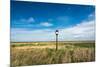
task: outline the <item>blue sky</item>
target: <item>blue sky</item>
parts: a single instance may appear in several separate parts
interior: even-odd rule
[[[54,41],[55,39],[55,35],[54,31],[57,29],[59,29],[59,39],[60,41],[75,40],[94,40],[95,38],[95,6],[85,5],[81,5],[67,4],[63,4],[47,3],[33,2],[29,2],[15,1],[11,1],[11,41]]]

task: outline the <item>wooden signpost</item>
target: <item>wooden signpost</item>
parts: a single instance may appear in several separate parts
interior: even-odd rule
[[[57,30],[55,31],[56,37],[56,52],[58,49],[58,35],[59,31]]]

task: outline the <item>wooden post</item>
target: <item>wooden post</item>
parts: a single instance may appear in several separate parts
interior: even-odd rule
[[[56,52],[58,49],[58,34],[56,34]]]
[[[55,32],[56,36],[56,52],[58,49],[58,32],[60,31],[56,30]]]

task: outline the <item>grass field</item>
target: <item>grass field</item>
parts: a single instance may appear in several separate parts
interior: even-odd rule
[[[88,62],[95,61],[95,43],[91,41],[85,42],[87,41],[83,42],[82,41],[78,42],[62,42],[64,41],[60,42],[59,43],[57,52],[55,49],[56,45],[55,47],[55,42],[12,42],[11,45],[11,65],[12,67],[19,66],[34,65],[49,64],[54,64],[65,63],[69,63],[84,62]]]

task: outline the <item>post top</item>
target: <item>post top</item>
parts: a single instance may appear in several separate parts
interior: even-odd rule
[[[59,31],[57,30],[56,30],[55,33],[57,36]]]
[[[56,32],[59,32],[57,29]]]

